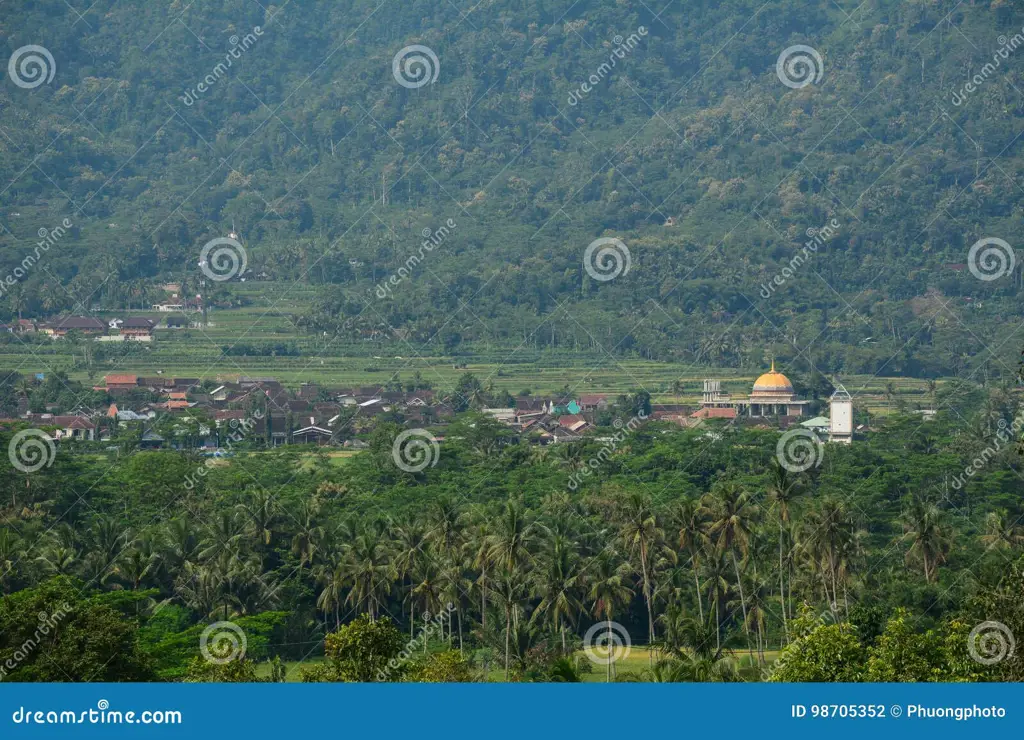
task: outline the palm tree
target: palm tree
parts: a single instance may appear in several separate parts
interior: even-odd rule
[[[791,523],[790,516],[790,509],[792,504],[799,496],[801,492],[799,482],[779,461],[777,457],[773,457],[769,471],[769,480],[767,488],[767,498],[775,509],[779,528],[778,557],[780,600],[784,632],[787,642],[789,638],[786,594],[784,577],[786,570],[783,557],[785,542],[785,535]]]
[[[617,506],[616,518],[620,524],[620,534],[628,553],[641,577],[641,585],[648,616],[649,643],[654,643],[655,633],[653,609],[653,583],[656,560],[659,556],[674,557],[674,552],[665,546],[665,535],[649,498],[639,493],[633,493]]]
[[[553,536],[549,542],[549,549],[541,560],[542,564],[535,577],[535,592],[542,598],[533,613],[532,620],[537,621],[546,618],[553,629],[561,634],[562,655],[568,655],[566,635],[566,623],[575,623],[574,617],[584,608],[578,594],[584,576],[579,569],[579,558],[570,543],[561,536]]]
[[[836,615],[838,607],[838,591],[843,553],[849,549],[855,537],[854,525],[845,504],[833,496],[829,496],[821,501],[817,507],[806,515],[804,522],[806,537],[805,545],[812,556],[812,562],[820,574],[826,599]]]
[[[1024,543],[1024,534],[1015,521],[1011,522],[1009,514],[1005,508],[987,513],[984,519],[984,531],[980,539],[987,549],[997,549],[1002,550],[1015,549]]]
[[[333,612],[335,619],[335,629],[340,629],[340,607],[348,575],[342,559],[339,554],[335,554],[328,563],[318,566],[315,571],[315,579],[323,587],[316,603],[317,608],[326,615]]]
[[[904,538],[912,542],[907,558],[920,557],[926,582],[933,583],[937,574],[937,567],[944,563],[951,546],[951,542],[942,512],[937,506],[914,497],[909,508],[901,517],[904,530]]]
[[[299,567],[306,565],[312,566],[315,557],[319,550],[325,534],[324,528],[317,523],[317,518],[319,507],[317,503],[304,500],[300,505],[293,519],[297,524],[291,543],[292,553],[299,558]]]
[[[185,518],[175,518],[166,523],[162,532],[163,554],[162,558],[168,565],[168,569],[173,572],[180,572],[187,563],[193,563],[197,561],[200,547],[199,541],[191,521]]]
[[[238,510],[246,519],[249,534],[257,541],[257,547],[260,552],[262,562],[264,550],[269,547],[273,538],[273,527],[278,515],[278,505],[269,491],[261,488],[254,492],[249,500],[238,505]]]
[[[398,523],[394,531],[394,549],[392,563],[394,570],[394,576],[405,586],[407,580],[416,569],[420,560],[424,557],[424,549],[427,544],[425,527],[414,517],[408,517]],[[415,604],[413,601],[410,619],[410,636],[415,624]]]
[[[351,585],[346,601],[358,604],[369,614],[371,621],[375,620],[380,606],[390,587],[389,575],[392,570],[387,549],[382,537],[371,527],[356,537],[354,541],[344,547],[344,565],[348,581]]]
[[[709,537],[715,544],[719,553],[730,555],[734,571],[741,605],[744,627],[747,622],[747,610],[739,564],[740,557],[746,558],[755,518],[755,512],[748,493],[738,484],[727,482],[717,484],[706,498],[706,508],[710,522]]]
[[[604,550],[589,561],[586,569],[589,584],[588,598],[591,603],[591,612],[595,618],[604,618],[608,633],[612,632],[612,621],[617,610],[628,603],[633,596],[633,592],[627,582],[624,572],[626,568],[625,564],[619,561],[615,553]],[[609,660],[606,666],[606,680],[610,682],[613,676],[613,661]]]
[[[678,530],[678,540],[677,544],[680,550],[689,554],[691,571],[694,579],[695,592],[700,618],[704,620],[703,602],[698,574],[700,563],[700,555],[707,543],[707,535],[703,511],[698,500],[688,496],[679,501],[673,510],[672,517]]]
[[[543,533],[543,527],[528,515],[520,502],[510,499],[505,504],[501,513],[493,523],[493,529],[488,538],[488,558],[493,564],[498,574],[498,594],[503,606],[506,619],[505,672],[507,680],[509,674],[510,648],[512,621],[514,615],[518,618],[517,606],[526,589],[527,572],[533,563],[533,550],[537,537]]]
[[[703,580],[708,596],[709,607],[713,612],[715,630],[716,648],[721,649],[721,630],[723,622],[721,608],[728,598],[729,582],[727,577],[728,565],[725,555],[715,550],[708,550],[703,561],[701,571]],[[713,616],[709,614],[709,619]]]

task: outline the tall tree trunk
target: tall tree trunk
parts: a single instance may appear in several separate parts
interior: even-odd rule
[[[786,610],[783,559],[783,535],[784,529],[781,517],[779,523],[779,569],[780,597],[785,638],[787,645],[789,641],[788,624]]]
[[[739,592],[743,617],[743,624],[747,639],[748,647],[752,663],[753,661],[753,651],[750,642],[750,637],[749,626],[747,623],[747,613],[741,577],[734,548],[731,554],[737,581],[737,585]]]
[[[507,682],[509,678],[510,643],[511,615],[511,610],[509,606],[506,606],[506,624],[505,647],[505,681]]]

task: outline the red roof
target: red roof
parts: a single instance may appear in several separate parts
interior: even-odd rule
[[[735,408],[719,408],[707,407],[699,410],[690,415],[693,418],[724,418],[731,419],[736,418],[737,412]]]
[[[136,375],[124,374],[112,374],[105,376],[105,382],[108,387],[111,385],[138,385],[138,378]]]

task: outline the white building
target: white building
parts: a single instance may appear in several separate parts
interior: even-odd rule
[[[844,444],[851,444],[853,435],[853,422],[852,397],[841,384],[837,384],[834,392],[830,399],[829,441]]]

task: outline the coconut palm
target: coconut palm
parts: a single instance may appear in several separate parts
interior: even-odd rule
[[[707,543],[706,523],[703,510],[698,499],[691,497],[685,497],[676,504],[670,516],[678,532],[677,545],[681,551],[689,555],[690,568],[693,576],[699,615],[703,622],[704,616],[703,602],[698,574],[700,563],[700,556]]]
[[[705,499],[705,505],[709,522],[709,537],[719,553],[726,554],[730,557],[735,575],[735,583],[740,599],[744,627],[746,628],[747,616],[746,602],[740,570],[740,558],[746,558],[755,521],[755,511],[748,492],[736,483],[726,482],[717,484]]]
[[[612,621],[619,608],[628,604],[633,595],[633,590],[629,587],[627,579],[627,567],[613,551],[604,550],[588,561],[586,568],[588,583],[588,599],[591,604],[591,614],[598,619],[604,618],[608,632],[612,633]],[[614,670],[613,661],[609,661],[606,666],[607,673],[606,680],[611,682]]]
[[[943,512],[933,504],[914,498],[901,518],[904,530],[904,539],[910,541],[911,546],[907,554],[908,560],[918,558],[921,562],[926,582],[932,583],[936,578],[938,566],[944,563],[951,547],[951,543]]]
[[[344,565],[348,581],[351,585],[346,601],[357,605],[369,614],[371,621],[376,619],[381,605],[390,588],[390,575],[391,571],[390,556],[385,543],[379,532],[370,527],[344,547]]]
[[[620,535],[625,545],[625,549],[641,578],[641,586],[647,610],[649,642],[653,643],[656,638],[653,609],[654,571],[662,557],[674,558],[674,552],[665,545],[665,533],[649,498],[639,493],[632,493],[623,501],[617,502],[615,517],[620,526]]]
[[[1009,513],[1006,509],[999,509],[986,514],[983,525],[983,533],[980,538],[983,545],[988,549],[1011,550],[1020,547],[1024,540],[1024,533],[1016,521],[1011,521]]]
[[[566,632],[566,625],[575,623],[575,618],[584,608],[579,595],[584,575],[580,569],[580,561],[571,543],[561,536],[557,535],[549,539],[546,550],[541,560],[542,566],[535,572],[534,592],[542,598],[533,613],[532,620],[536,622],[546,619],[553,630],[560,634],[563,655],[568,655]]]
[[[340,609],[347,580],[347,573],[342,557],[336,552],[328,561],[316,567],[314,576],[317,583],[323,587],[317,598],[316,606],[325,616],[333,612],[335,620],[335,629],[340,629]]]
[[[786,567],[784,561],[784,552],[787,542],[787,533],[791,524],[791,506],[801,493],[799,482],[779,461],[777,457],[773,457],[769,470],[769,479],[767,489],[767,498],[775,512],[778,524],[778,550],[779,596],[781,607],[784,633],[788,642],[788,621],[785,582]]]

